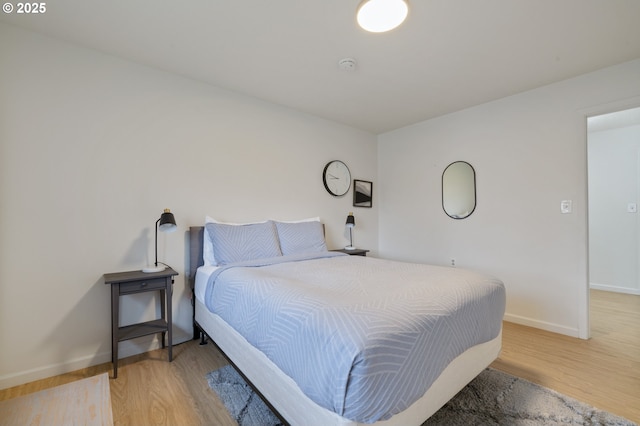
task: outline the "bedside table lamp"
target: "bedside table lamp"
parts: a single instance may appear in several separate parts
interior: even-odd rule
[[[344,248],[347,250],[354,250],[355,248],[353,245],[352,230],[355,226],[355,219],[352,212],[350,212],[346,220],[346,225],[349,229],[350,243],[350,245]]]
[[[175,231],[177,228],[174,216],[170,211],[170,209],[165,209],[160,218],[156,221],[155,226],[155,264],[152,266],[148,266],[142,269],[142,272],[148,273],[155,272],[159,272],[165,270],[165,264],[158,265],[158,229],[162,232],[166,232],[166,233]]]

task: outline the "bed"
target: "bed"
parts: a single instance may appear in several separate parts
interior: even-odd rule
[[[268,221],[249,224],[225,224],[214,221],[190,229],[190,281],[194,296],[194,338],[200,334],[209,338],[282,420],[291,425],[420,425],[497,358],[501,348],[501,334],[505,303],[504,285],[495,278],[460,269],[391,261],[327,251],[324,239],[324,229],[318,220],[310,220],[292,223]]]

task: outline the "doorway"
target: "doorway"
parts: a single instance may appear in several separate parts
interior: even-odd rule
[[[597,339],[607,339],[615,332],[618,340],[624,335],[629,342],[639,343],[634,339],[636,323],[630,324],[628,316],[637,317],[640,313],[637,308],[640,304],[640,107],[589,117],[587,121],[588,217],[588,252],[589,300],[590,336]]]
[[[593,289],[640,295],[640,107],[591,117],[587,120],[587,132],[589,237],[589,286]]]

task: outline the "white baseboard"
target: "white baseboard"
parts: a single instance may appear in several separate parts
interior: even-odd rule
[[[580,333],[578,329],[561,325],[538,320],[506,313],[504,317],[505,321],[536,328],[572,337],[581,338]]]
[[[628,294],[635,295],[640,295],[640,289],[635,289],[624,287],[613,286],[594,283],[590,283],[590,288],[595,290],[599,290],[612,292]]]
[[[111,351],[110,351],[73,359],[62,362],[2,376],[0,376],[0,389],[5,389],[11,387],[54,376],[67,373],[100,364],[111,362]],[[148,336],[120,343],[118,349],[120,359],[161,348],[161,344],[160,339],[156,336]],[[173,338],[173,345],[185,342],[192,339],[192,335],[175,330]]]

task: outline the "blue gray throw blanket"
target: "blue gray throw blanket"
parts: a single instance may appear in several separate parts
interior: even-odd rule
[[[460,269],[399,262],[326,252],[312,255],[283,256],[221,267],[210,278],[205,297],[206,307],[226,321],[295,381],[303,392],[316,403],[350,420],[366,423],[384,420],[405,409],[423,395],[451,361],[470,347],[498,337],[505,308],[505,291],[502,282],[492,277]]]

